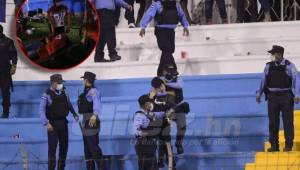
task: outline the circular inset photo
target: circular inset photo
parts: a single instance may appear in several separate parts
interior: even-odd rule
[[[22,50],[24,54],[32,63],[48,70],[64,70],[74,67],[84,61],[91,53],[93,51],[98,40],[99,28],[100,27],[97,12],[92,4],[89,0],[24,0],[17,13],[16,22],[16,34],[19,46]]]

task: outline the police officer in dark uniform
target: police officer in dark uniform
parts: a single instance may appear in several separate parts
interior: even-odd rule
[[[99,118],[101,110],[101,100],[99,91],[95,88],[94,83],[96,79],[96,75],[91,72],[85,72],[83,77],[80,77],[84,79],[84,89],[83,93],[79,95],[78,101],[78,105],[79,113],[83,115],[83,119],[81,125],[83,136],[84,146],[84,150],[86,162],[86,166],[88,170],[95,170],[95,163],[99,169],[103,170],[104,166],[102,159],[102,151],[99,145],[100,122]]]
[[[75,120],[78,121],[78,116],[75,111],[71,103],[68,95],[63,84],[64,82],[60,74],[55,74],[50,77],[51,87],[46,90],[41,99],[39,110],[40,117],[44,126],[47,126],[48,140],[48,170],[54,170],[56,165],[56,149],[59,142],[59,151],[58,170],[64,170],[68,149],[68,122],[66,118],[70,111],[73,115]]]
[[[1,53],[0,62],[0,85],[2,96],[2,103],[3,111],[2,118],[8,118],[9,116],[11,102],[10,104],[10,91],[13,86],[12,81],[12,75],[14,75],[16,71],[16,67],[18,59],[17,58],[17,53],[14,44],[13,40],[10,39],[4,35],[2,25],[0,25],[0,55]]]
[[[154,107],[153,111],[156,112],[164,112],[166,113],[162,120],[160,133],[158,137],[159,141],[158,158],[158,165],[160,168],[164,167],[164,160],[166,160],[170,169],[175,169],[176,165],[171,144],[171,129],[170,125],[176,111],[177,110],[175,100],[175,96],[174,92],[172,92],[166,91],[166,86],[162,80],[158,77],[156,77],[152,79],[151,84],[153,88],[153,89],[150,93],[150,100],[151,98],[154,105]]]
[[[269,128],[269,141],[272,147],[268,149],[268,152],[274,152],[279,151],[279,136],[278,138],[280,119],[280,112],[282,112],[283,123],[284,127],[285,141],[285,146],[284,151],[291,151],[293,146],[294,134],[294,117],[293,113],[294,107],[294,103],[299,103],[299,85],[297,82],[297,76],[298,72],[294,64],[288,60],[284,58],[284,48],[275,44],[272,49],[268,52],[272,54],[272,61],[267,63],[265,67],[264,73],[258,90],[256,96],[256,101],[260,104],[260,99],[263,92],[265,93],[268,104]]]
[[[99,43],[97,44],[96,51],[94,58],[95,63],[96,62],[109,62],[114,61],[121,60],[121,56],[119,56],[116,50],[116,37],[115,26],[116,22],[115,21],[116,7],[119,6],[123,7],[131,11],[133,10],[133,7],[122,0],[91,0],[93,1],[98,13],[100,20],[100,24]],[[104,48],[106,44],[108,49],[109,53],[110,60],[106,60],[104,57]]]
[[[187,20],[183,10],[179,2],[177,2],[174,0],[155,0],[149,8],[142,19],[140,23],[141,28],[140,35],[142,38],[145,34],[145,30],[147,26],[154,17],[155,21],[155,35],[157,39],[158,46],[162,52],[159,66],[157,72],[158,76],[161,76],[164,65],[171,64],[176,65],[173,55],[175,48],[175,30],[179,20],[184,28],[184,35],[188,36],[189,34],[188,28],[189,24]]]
[[[175,66],[171,65],[167,65],[164,68],[162,77],[160,77],[163,81],[166,86],[166,91],[169,92],[173,93],[175,96],[176,112],[175,112],[173,120],[176,122],[177,132],[175,145],[177,149],[177,154],[182,154],[184,151],[183,144],[183,140],[185,135],[186,129],[186,114],[189,113],[189,104],[186,102],[184,102],[183,91],[183,82],[181,78],[177,75],[179,74]]]
[[[154,107],[149,95],[143,95],[139,97],[138,101],[140,108],[140,110],[135,113],[134,116],[133,128],[136,138],[135,150],[138,157],[138,162],[139,170],[158,170],[156,154],[157,144],[157,135],[159,134],[160,130],[160,121],[156,121],[162,118],[166,114],[163,112],[153,112]]]

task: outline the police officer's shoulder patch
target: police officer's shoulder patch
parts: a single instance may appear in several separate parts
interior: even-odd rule
[[[89,93],[92,97],[94,97],[98,95],[98,90],[96,88],[92,88]]]
[[[49,95],[45,92],[43,93],[41,98],[45,100],[47,100],[47,98]]]

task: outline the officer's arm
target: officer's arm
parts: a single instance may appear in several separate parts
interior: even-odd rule
[[[75,111],[70,99],[69,94],[68,96],[67,92],[65,92],[67,97],[68,103],[68,107],[70,112],[72,113],[74,117],[78,115],[77,114]]]
[[[181,23],[184,28],[187,28],[189,25],[189,23],[181,6],[180,3],[175,4],[177,5],[177,9],[180,20]]]
[[[148,121],[148,123],[144,120],[147,119],[144,115],[138,113],[134,116],[133,127],[135,129],[133,129],[136,135],[139,136],[143,136],[143,132],[142,132],[141,128],[145,128],[148,127],[149,123]]]
[[[91,89],[89,92],[88,96],[90,96],[93,102],[93,114],[96,115],[100,116],[101,108],[101,98],[99,92],[95,89]]]
[[[48,98],[48,95],[44,93],[42,97],[41,98],[40,104],[39,107],[39,112],[40,118],[42,122],[43,125],[47,125],[48,121],[48,119],[46,117],[46,110]]]
[[[183,87],[183,80],[182,79],[178,77],[177,81],[175,82],[173,82],[167,83],[167,86],[177,89],[182,89]]]
[[[268,73],[269,68],[269,64],[268,63],[265,67],[261,80],[258,90],[256,92],[256,96],[259,97],[261,96],[263,92],[266,87],[266,77]]]
[[[291,63],[288,68],[288,73],[292,78],[292,89],[293,93],[297,99],[299,96],[300,98],[299,93],[300,86],[299,82],[300,84],[299,79],[299,75],[296,67],[295,64]]]
[[[159,119],[165,117],[166,116],[166,112],[154,112],[155,116],[155,118]]]
[[[152,3],[152,4],[148,9],[144,15],[140,23],[140,27],[143,29],[145,29],[154,17],[155,16],[157,11],[161,8],[161,6],[157,1],[156,3]]]
[[[123,0],[116,0],[115,2],[117,6],[120,6],[124,8],[128,9],[130,5],[128,4]]]
[[[16,66],[18,61],[17,54],[17,52],[13,41],[11,41],[10,44],[9,48],[10,54],[10,58],[12,62],[13,65]]]

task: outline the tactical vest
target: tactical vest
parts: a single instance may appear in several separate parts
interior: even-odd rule
[[[91,113],[93,113],[93,101],[89,102],[91,101],[88,101],[86,96],[88,93],[90,89],[86,89],[88,90],[83,90],[85,91],[81,94],[80,95],[78,98],[78,109],[80,114]]]
[[[290,65],[290,62],[287,60],[285,60],[285,65],[282,65],[276,66],[275,62],[269,62],[269,71],[267,76],[266,77],[266,84],[268,88],[291,88],[292,84],[292,78],[287,74],[286,70],[288,65]]]
[[[65,119],[69,112],[69,106],[67,97],[64,91],[63,90],[61,94],[57,95],[53,90],[49,89],[46,92],[50,97],[52,101],[51,105],[48,105],[46,109],[46,115],[47,119],[51,121],[52,120],[61,120]]]
[[[138,114],[139,113],[145,115],[150,121],[148,127],[144,128],[142,128],[140,129],[144,132],[148,132],[146,133],[150,136],[147,137],[153,137],[153,138],[157,137],[157,136],[159,133],[161,129],[161,125],[162,123],[161,121],[162,119],[155,120],[154,117],[155,116],[150,116],[150,115],[145,113],[141,111],[138,111],[134,114]]]
[[[178,104],[183,101],[183,90],[181,87],[180,89],[171,87],[167,85],[166,87],[166,91],[173,91],[175,94],[175,104]]]
[[[162,1],[161,3],[162,7],[162,11],[161,12],[156,14],[155,19],[157,23],[157,25],[165,25],[163,24],[177,25],[179,21],[179,17],[177,9],[177,2],[175,1]]]
[[[154,107],[153,112],[165,112],[170,109],[176,107],[175,98],[176,97],[166,94],[168,95],[156,96],[154,97],[153,101]]]

